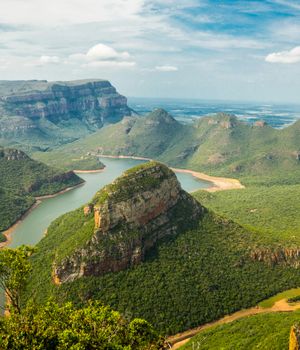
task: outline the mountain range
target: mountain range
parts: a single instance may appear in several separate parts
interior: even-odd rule
[[[300,131],[300,121],[284,129],[275,129],[269,126],[264,122],[256,122],[253,126],[241,121],[235,116],[222,113],[202,118],[191,125],[183,125],[162,109],[158,109],[143,117],[138,116],[126,117],[118,123],[106,126],[89,136],[52,152],[33,154],[36,158],[50,164],[52,160],[58,159],[62,156],[72,155],[83,156],[92,154],[96,156],[107,155],[123,155],[147,157],[160,160],[172,166],[186,168],[206,172],[212,175],[227,176],[243,179],[244,183],[268,183],[269,185],[277,183],[297,183],[300,172],[300,140],[298,136]]]

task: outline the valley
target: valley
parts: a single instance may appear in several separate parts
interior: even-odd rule
[[[231,321],[245,315],[256,318],[269,311],[291,311],[299,307],[284,305],[257,309],[256,305],[278,293],[299,287],[300,245],[299,207],[297,200],[299,189],[299,121],[283,129],[276,129],[263,122],[246,123],[235,116],[223,113],[204,117],[189,124],[180,123],[164,110],[157,109],[145,116],[137,116],[107,82],[88,82],[62,83],[62,87],[42,82],[38,88],[56,97],[40,104],[34,98],[44,99],[45,95],[32,95],[32,83],[13,92],[21,109],[13,109],[14,113],[42,106],[33,110],[37,115],[33,118],[38,126],[45,118],[61,130],[55,134],[64,136],[59,140],[52,138],[48,124],[37,140],[26,130],[16,144],[23,150],[3,148],[1,193],[3,193],[1,230],[9,234],[8,247],[17,248],[24,244],[35,245],[37,250],[30,259],[32,271],[21,298],[24,308],[34,295],[35,304],[42,306],[50,298],[60,303],[71,301],[76,307],[84,307],[90,300],[102,302],[130,319],[137,317],[148,320],[163,337],[187,331],[188,336],[198,333],[196,326],[202,331],[195,339],[207,338],[219,345],[218,334],[222,337],[238,322],[248,322],[243,319],[227,324],[225,330],[213,327],[205,330],[206,326],[217,326],[224,316],[234,314],[225,320]],[[64,112],[58,107],[58,114],[53,115],[49,106],[60,106],[61,98],[56,93],[61,90],[72,94],[86,112]],[[104,90],[108,89],[118,101],[123,101],[114,112],[95,106]],[[80,135],[72,132],[74,118],[86,124],[75,127],[84,132]],[[25,213],[24,217],[8,231],[5,231]],[[99,124],[91,123],[98,117]],[[85,96],[83,101],[77,95]],[[70,132],[71,138],[64,138]],[[48,135],[52,143],[47,143]]]

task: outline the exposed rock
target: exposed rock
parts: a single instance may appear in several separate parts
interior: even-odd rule
[[[51,132],[53,128],[58,127],[56,132],[69,126],[73,123],[81,123],[82,129],[91,130],[95,130],[101,127],[106,120],[120,120],[123,116],[131,114],[131,110],[127,105],[127,98],[119,94],[109,81],[103,80],[82,80],[84,81],[62,82],[31,81],[5,82],[0,82],[0,135],[7,138],[8,132],[10,137],[34,131],[36,133],[43,131]],[[77,130],[78,134],[82,133],[82,130]],[[38,136],[43,137],[39,133]],[[27,87],[22,89],[23,86]]]
[[[85,207],[83,215],[93,215],[95,224],[91,239],[81,248],[77,250],[62,260],[54,262],[54,274],[56,279],[62,283],[73,280],[79,277],[92,275],[96,276],[111,272],[119,271],[135,265],[143,261],[146,253],[161,239],[175,235],[196,225],[205,210],[189,194],[182,190],[175,174],[165,166],[156,162],[149,162],[128,171],[114,182],[97,193],[91,203]]]
[[[255,126],[259,127],[263,127],[267,125],[267,123],[266,122],[262,120],[259,120],[255,122],[254,125]]]
[[[300,330],[299,325],[296,324],[291,327],[289,342],[289,350],[299,350],[300,348]]]
[[[15,149],[4,148],[0,148],[0,159],[3,158],[6,160],[11,161],[28,159],[30,158],[23,152],[19,150]]]
[[[291,266],[295,268],[300,268],[300,248],[279,248],[275,249],[267,248],[262,248],[260,249],[255,249],[250,253],[250,257],[254,260],[266,263],[271,266],[278,265],[282,265]]]

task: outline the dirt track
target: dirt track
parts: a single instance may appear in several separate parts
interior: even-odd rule
[[[190,340],[194,336],[199,333],[214,326],[229,323],[236,320],[249,316],[263,313],[278,312],[289,312],[294,311],[300,308],[300,303],[295,304],[291,305],[287,303],[286,299],[283,299],[276,302],[272,307],[268,308],[255,307],[239,311],[215,321],[211,322],[190,330],[178,334],[170,337],[167,340],[174,350],[179,348]]]

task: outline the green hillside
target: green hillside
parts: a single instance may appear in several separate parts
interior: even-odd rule
[[[271,264],[267,261],[259,261],[251,254],[261,247],[276,248],[273,237],[244,228],[230,220],[210,212],[204,214],[197,227],[192,230],[183,231],[179,235],[167,237],[147,253],[144,262],[125,270],[100,276],[86,276],[58,285],[53,283],[53,263],[72,250],[80,248],[90,236],[95,224],[93,215],[83,215],[83,207],[75,211],[64,215],[53,222],[50,226],[46,235],[37,246],[38,252],[32,256],[33,272],[27,287],[27,297],[33,297],[36,303],[40,303],[53,296],[60,301],[70,300],[80,305],[84,305],[88,299],[100,300],[116,309],[128,317],[142,317],[149,321],[163,334],[173,334],[219,318],[240,309],[255,305],[260,301],[278,292],[298,286],[300,282],[300,277],[296,264],[286,262]],[[186,215],[184,211],[179,211],[174,220]],[[289,248],[289,242],[281,239],[282,246]]]
[[[298,199],[300,195],[300,185],[287,185],[283,186],[277,186],[267,187],[263,186],[255,187],[249,187],[242,190],[238,190],[222,191],[214,193],[210,193],[203,191],[199,191],[193,194],[201,203],[215,212],[232,220],[249,229],[256,231],[260,237],[266,237],[274,242],[282,243],[287,241],[290,246],[300,246],[300,220],[299,216],[300,206]]]
[[[0,232],[6,229],[10,226],[25,212],[30,208],[35,201],[34,197],[55,193],[69,187],[79,184],[83,181],[72,172],[64,173],[58,170],[45,165],[30,158],[24,153],[20,151],[12,149],[6,149],[0,148],[0,193],[1,197],[0,206]]]
[[[88,154],[131,155],[154,158],[173,166],[180,167],[206,172],[213,175],[229,176],[241,179],[248,185],[299,183],[300,167],[299,155],[300,147],[299,131],[300,127],[300,121],[283,130],[278,130],[262,123],[251,125],[238,120],[235,116],[221,113],[215,116],[201,118],[192,125],[183,125],[178,122],[164,110],[157,109],[145,117],[135,117],[125,118],[117,124],[108,126],[85,138],[58,149],[55,154],[59,159],[61,153],[64,157],[84,156]],[[52,155],[46,152],[33,155],[38,159],[46,162]]]
[[[183,350],[191,350],[196,348],[200,350],[242,350],[246,349],[250,350],[254,349],[265,350],[289,350],[289,335],[291,327],[300,320],[300,311],[296,311],[289,313],[275,313],[258,315],[247,317],[231,323],[211,328],[202,332],[190,340],[187,344],[180,348]]]

